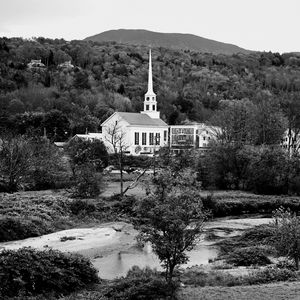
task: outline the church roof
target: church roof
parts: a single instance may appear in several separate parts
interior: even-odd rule
[[[118,115],[131,125],[136,125],[136,126],[140,125],[145,126],[168,126],[164,121],[159,118],[152,118],[146,114],[139,113],[121,112],[117,112]]]

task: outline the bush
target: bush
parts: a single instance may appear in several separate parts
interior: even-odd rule
[[[199,286],[229,286],[227,287],[233,286],[246,285],[265,284],[267,283],[291,280],[297,280],[297,274],[291,270],[274,268],[270,267],[266,267],[266,268],[262,270],[254,271],[248,275],[240,276],[234,276],[229,273],[221,271],[213,271],[205,272],[202,270],[187,270],[182,274],[181,279],[184,284]]]
[[[0,296],[4,297],[7,296],[9,297],[21,295],[32,295],[53,293],[58,295],[62,294],[66,294],[85,287],[89,284],[98,282],[97,270],[93,268],[90,261],[82,256],[77,254],[67,254],[54,250],[39,251],[31,248],[22,248],[18,250],[5,250],[0,253],[0,280],[1,284],[0,289]]]
[[[31,219],[26,220],[17,218],[12,218],[7,217],[0,219],[0,242],[5,242],[15,240],[23,239],[31,237],[36,237],[46,233],[48,234],[47,225],[41,221],[35,220],[29,220]]]
[[[174,292],[176,288],[176,285],[172,286],[167,285],[165,280],[159,273],[148,268],[142,270],[135,266],[130,270],[125,278],[118,279],[113,281],[111,285],[107,287],[103,294],[105,296],[109,299],[120,300],[127,300],[150,299],[148,300],[166,299],[170,297]]]
[[[297,271],[296,267],[295,266],[291,261],[287,260],[283,260],[279,261],[276,265],[277,268],[282,269],[287,269],[293,271]]]
[[[34,189],[39,190],[44,190],[52,188],[55,186],[55,178],[54,174],[51,173],[44,169],[35,169],[31,174],[32,179],[34,182]]]
[[[89,214],[95,211],[96,209],[96,205],[85,200],[77,199],[70,203],[70,208],[71,212],[75,215],[83,214],[84,215]]]
[[[259,265],[263,266],[271,263],[270,259],[265,255],[265,251],[263,249],[256,247],[249,248],[251,247],[247,248],[239,248],[228,254],[226,261],[227,262],[236,266],[242,266]]]
[[[189,270],[185,271],[181,278],[181,279],[184,284],[204,287],[205,286],[227,286],[242,285],[241,281],[242,281],[240,277],[236,277],[226,272],[222,272],[216,271],[205,272],[202,270]]]
[[[100,186],[102,182],[102,176],[95,173],[95,171],[92,165],[88,164],[79,167],[76,173],[75,191],[73,195],[76,197],[89,198],[98,196],[100,193]]]
[[[257,244],[257,243],[261,244],[265,244],[269,242],[272,238],[274,233],[274,229],[269,225],[260,225],[252,228],[247,229],[240,237],[239,239],[245,242],[249,242]]]
[[[285,281],[292,280],[296,280],[298,275],[294,272],[290,270],[286,269],[281,269],[277,268],[267,267],[268,268],[254,272],[244,279],[246,285],[247,284],[253,285],[256,284],[263,284],[273,282]]]
[[[213,194],[208,194],[206,197],[202,197],[201,200],[202,200],[203,208],[208,211],[212,214],[214,215],[214,211],[215,213],[217,209],[217,202],[214,197]]]
[[[131,216],[133,215],[133,211],[136,203],[137,203],[137,199],[133,196],[126,195],[122,197],[118,194],[117,195],[113,195],[110,199],[114,201],[116,201],[113,206],[113,208],[117,214],[118,213],[125,214]]]

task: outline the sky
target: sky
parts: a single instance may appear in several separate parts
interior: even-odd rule
[[[80,39],[112,29],[143,29],[160,32],[188,33],[222,42],[234,44],[243,48],[251,50],[279,52],[300,52],[300,0],[146,0],[34,0],[0,0],[0,36],[29,38],[42,36],[52,38],[63,38],[67,40]]]

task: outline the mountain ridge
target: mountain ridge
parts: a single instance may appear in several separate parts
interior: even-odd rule
[[[242,53],[247,54],[252,52],[252,51],[240,47],[233,44],[221,42],[201,37],[193,34],[185,33],[167,33],[157,32],[141,29],[118,29],[116,30],[109,30],[86,38],[83,40],[99,42],[112,41],[127,44],[151,46],[156,47],[163,47],[178,50],[189,50],[206,53],[221,54],[225,54],[230,55],[238,53]]]

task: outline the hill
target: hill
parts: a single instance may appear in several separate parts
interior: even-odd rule
[[[115,42],[67,41],[56,39],[40,38],[33,40],[0,38],[0,132],[13,130],[23,135],[27,130],[38,130],[42,136],[45,127],[48,135],[56,135],[56,140],[61,141],[77,133],[96,132],[103,121],[115,111],[138,112],[143,108],[144,95],[147,89],[149,47],[120,44]],[[157,95],[158,105],[162,118],[169,124],[180,124],[187,121],[205,122],[212,118],[224,100],[240,100],[247,99],[256,104],[267,98],[274,103],[274,109],[283,110],[286,115],[290,115],[287,104],[300,98],[300,57],[294,53],[286,54],[253,52],[245,54],[226,55],[177,50],[160,47],[152,47],[152,59],[154,90]],[[40,59],[45,66],[41,68],[30,68],[26,65],[33,59]],[[71,61],[73,66],[61,66],[65,61]]]
[[[99,42],[114,41],[119,43],[150,46],[155,47],[163,47],[178,50],[192,50],[204,53],[223,54],[231,55],[237,53],[242,53],[246,54],[251,52],[250,51],[231,44],[224,43],[189,34],[173,33],[163,33],[144,30],[118,29],[120,30],[110,30],[87,38],[84,40]]]

